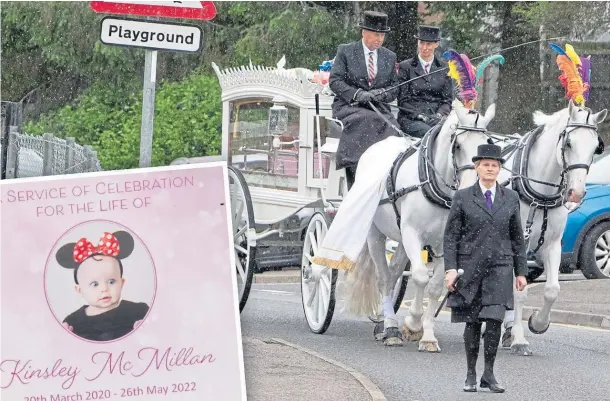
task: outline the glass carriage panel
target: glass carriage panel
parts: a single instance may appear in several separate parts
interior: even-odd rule
[[[319,179],[322,173],[322,179],[328,179],[329,170],[331,161],[331,157],[328,152],[323,152],[327,148],[323,145],[327,144],[327,138],[331,138],[336,137],[338,142],[338,137],[331,132],[330,122],[326,118],[320,117],[320,143],[318,143],[318,139],[316,117],[313,117],[313,151],[310,155],[311,160],[307,163],[313,167],[313,179]],[[321,147],[322,151],[319,151]]]
[[[298,188],[298,163],[300,119],[300,109],[288,104],[275,104],[268,98],[251,98],[237,100],[229,102],[229,148],[228,163],[238,168],[243,174],[248,184],[252,186],[297,192]]]

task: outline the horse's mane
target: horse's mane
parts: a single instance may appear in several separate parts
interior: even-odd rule
[[[546,129],[549,130],[558,125],[562,125],[565,126],[569,117],[569,113],[568,108],[564,108],[552,114],[546,114],[542,111],[538,110],[533,113],[533,120],[536,126],[545,126]]]

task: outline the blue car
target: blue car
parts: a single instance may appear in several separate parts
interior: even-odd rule
[[[587,191],[584,199],[580,207],[569,214],[562,240],[562,254],[561,273],[569,273],[578,268],[587,279],[606,279],[610,277],[610,147],[604,153],[595,157],[587,178]],[[530,280],[534,279],[543,273],[542,266],[530,263]]]

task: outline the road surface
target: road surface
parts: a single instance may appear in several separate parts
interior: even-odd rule
[[[404,347],[388,348],[373,339],[373,324],[366,318],[357,318],[341,312],[338,305],[331,326],[325,334],[317,335],[309,331],[303,313],[299,284],[255,284],[247,304],[241,315],[243,336],[260,338],[276,337],[313,350],[354,368],[370,378],[383,392],[389,401],[487,400],[491,397],[496,398],[538,401],[547,400],[610,400],[610,382],[607,378],[610,371],[610,330],[581,328],[564,325],[554,325],[543,335],[527,334],[535,355],[528,357],[510,355],[508,351],[500,348],[496,364],[496,377],[508,390],[503,394],[489,394],[485,389],[475,393],[463,393],[462,388],[465,377],[465,358],[462,339],[463,324],[450,324],[448,312],[439,314],[436,333],[442,352],[438,354],[418,352],[416,343],[407,343]],[[483,352],[481,346],[478,373],[483,371]],[[402,307],[398,314],[401,321],[409,311]],[[404,299],[410,299],[409,289]]]

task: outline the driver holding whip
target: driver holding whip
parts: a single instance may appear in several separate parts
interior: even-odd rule
[[[471,187],[455,192],[444,235],[445,284],[450,292],[446,305],[451,308],[451,322],[456,323],[466,323],[463,337],[466,351],[467,375],[463,391],[477,392],[476,364],[478,357],[482,322],[487,323],[484,338],[484,357],[485,367],[480,382],[480,388],[488,388],[491,392],[502,393],[505,389],[495,378],[493,369],[501,333],[501,326],[507,309],[513,309],[513,281],[518,291],[525,289],[527,271],[526,248],[520,217],[519,195],[513,190],[500,186],[496,181],[504,160],[499,146],[491,144],[479,146],[477,156],[472,158],[479,180]],[[463,269],[463,274],[458,277],[458,269]]]

